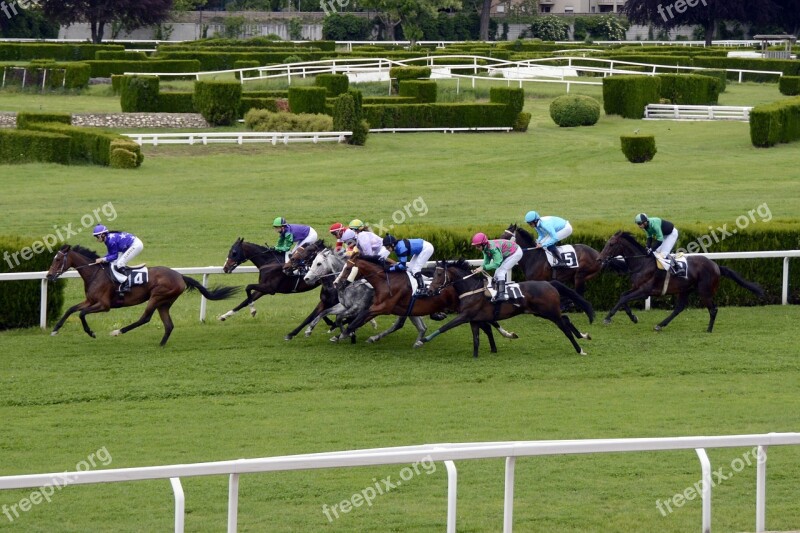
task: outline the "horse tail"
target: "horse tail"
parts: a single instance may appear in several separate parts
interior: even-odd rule
[[[764,291],[759,284],[745,280],[736,272],[724,266],[719,266],[721,275],[734,281],[739,285],[757,295],[758,297],[763,298],[765,295]]]
[[[591,304],[574,290],[560,282],[555,280],[553,280],[549,283],[556,288],[561,297],[567,297],[573,301],[587,316],[591,324],[594,321],[595,313]]]
[[[196,289],[206,298],[210,300],[221,300],[226,299],[234,295],[240,291],[241,287],[221,287],[209,290],[196,280],[186,276],[182,276],[183,279],[190,291]]]

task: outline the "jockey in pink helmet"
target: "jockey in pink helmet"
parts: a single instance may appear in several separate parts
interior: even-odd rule
[[[506,280],[511,269],[519,262],[522,257],[523,253],[522,249],[515,243],[509,240],[501,239],[489,240],[487,236],[483,233],[476,233],[472,239],[471,244],[482,251],[484,258],[482,269],[488,271],[495,271],[493,278],[497,291],[495,298],[491,301],[500,302],[508,300],[508,296],[505,291]]]

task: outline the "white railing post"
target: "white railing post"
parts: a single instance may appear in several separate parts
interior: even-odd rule
[[[175,533],[184,533],[185,511],[185,498],[181,483],[180,478],[174,477],[169,479],[174,493],[175,503],[175,512],[174,529]]]
[[[515,456],[506,457],[505,479],[504,498],[504,516],[503,533],[511,533],[513,528],[513,516],[514,494],[515,466]]]
[[[207,299],[201,295],[200,314],[200,321],[205,322],[207,306]],[[207,288],[208,279],[208,275],[206,272],[203,276],[202,284],[204,288]]]
[[[702,508],[702,533],[710,533],[711,529],[711,465],[705,449],[697,447],[696,452],[699,458],[701,464],[702,478],[702,488],[701,492]]]
[[[789,257],[783,257],[783,266],[782,289],[782,305],[788,305],[789,281]]]
[[[447,516],[447,533],[456,533],[457,499],[457,470],[453,461],[447,459],[444,463],[447,471],[448,479],[448,493]]]
[[[48,289],[47,284],[48,282],[46,278],[41,279],[41,287],[40,291],[41,295],[40,300],[40,327],[45,330],[47,326],[47,299]]]
[[[236,533],[238,524],[238,497],[239,475],[234,473],[229,475],[229,491],[228,514],[228,520],[227,533]]]
[[[757,457],[756,501],[756,532],[760,533],[765,531],[766,484],[766,476],[767,446],[758,446]]]

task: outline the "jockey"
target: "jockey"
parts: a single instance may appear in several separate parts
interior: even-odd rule
[[[281,217],[276,217],[273,222],[273,228],[280,236],[277,244],[275,250],[285,252],[286,262],[288,262],[291,253],[299,247],[316,242],[317,238],[317,234],[315,230],[309,226],[296,224],[288,224],[285,218]]]
[[[342,239],[346,246],[351,247],[356,246],[361,255],[370,256],[378,256],[384,258],[388,257],[389,253],[383,246],[383,240],[377,235],[369,231],[362,231],[357,234],[354,230],[348,228],[342,235]]]
[[[484,233],[476,233],[472,239],[471,244],[482,251],[484,258],[483,266],[479,267],[478,271],[483,270],[491,271],[495,270],[493,278],[497,288],[497,293],[495,297],[492,301],[504,301],[508,300],[508,296],[505,291],[506,278],[508,273],[519,262],[523,254],[522,248],[510,240],[500,239],[489,240]]]
[[[349,229],[353,230],[357,234],[361,232],[366,231],[371,232],[370,228],[360,219],[353,219],[348,225]]]
[[[93,235],[99,242],[103,242],[106,245],[108,253],[106,256],[98,258],[95,263],[109,262],[114,276],[120,284],[118,291],[121,294],[129,292],[130,288],[128,276],[130,270],[127,264],[143,250],[143,244],[141,240],[135,236],[127,232],[109,231],[107,227],[99,223],[93,230]]]
[[[678,238],[678,232],[673,223],[664,219],[653,217],[648,217],[645,213],[640,213],[635,216],[635,223],[646,232],[647,238],[646,244],[648,253],[651,253],[653,245],[657,246],[654,250],[656,257],[665,269],[674,267],[673,263],[669,258],[669,254],[676,243]]]
[[[433,254],[434,248],[432,244],[420,238],[408,239],[399,239],[387,233],[383,240],[383,246],[390,254],[392,251],[397,255],[398,262],[390,267],[388,271],[403,271],[407,269],[416,279],[418,286],[416,296],[429,296],[430,293],[426,287],[422,275],[421,270]]]
[[[535,247],[549,250],[556,261],[552,268],[561,268],[569,266],[563,260],[558,250],[557,246],[558,242],[570,236],[573,230],[569,222],[562,218],[554,216],[547,216],[541,217],[537,212],[532,210],[527,213],[524,220],[532,227],[536,229],[538,235],[538,239]]]
[[[341,253],[345,250],[343,250],[344,243],[342,239],[342,235],[347,228],[340,222],[335,222],[337,223],[332,224],[328,232],[336,239],[334,251],[337,253]]]

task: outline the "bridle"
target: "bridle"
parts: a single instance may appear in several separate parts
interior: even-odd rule
[[[446,267],[437,265],[434,270],[434,273],[442,269],[444,273],[444,281],[436,290],[437,295],[446,288],[460,281],[466,280],[481,273],[479,272],[472,272],[458,279],[454,278],[451,281],[448,277],[449,273]],[[482,286],[480,289],[459,294],[459,300],[465,297],[485,290]]]
[[[333,276],[336,276],[340,274],[337,270],[333,263],[333,259],[334,253],[331,249],[326,248],[321,251],[317,253],[316,257],[320,257],[323,262],[323,266],[328,272],[327,274],[317,275],[316,277],[320,279]],[[314,267],[314,263],[312,263],[311,268],[312,270]]]

